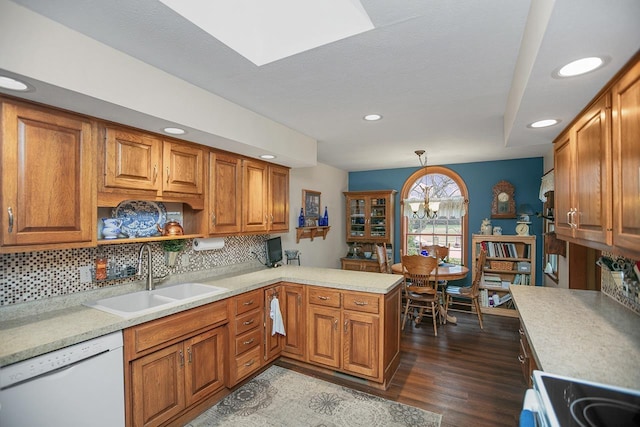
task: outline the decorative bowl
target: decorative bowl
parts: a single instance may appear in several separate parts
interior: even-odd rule
[[[370,259],[372,256],[372,252],[366,251],[368,252],[364,252],[364,254],[365,258]]]

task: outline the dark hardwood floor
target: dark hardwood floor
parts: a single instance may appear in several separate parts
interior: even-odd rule
[[[387,391],[379,390],[330,376],[324,379],[443,415],[441,427],[502,427],[517,427],[526,386],[517,357],[519,352],[518,319],[484,315],[484,330],[480,330],[476,315],[457,313],[458,324],[438,325],[438,337],[434,336],[430,318],[418,328],[407,323],[401,339],[401,364]]]

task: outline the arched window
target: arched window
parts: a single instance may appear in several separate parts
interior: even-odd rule
[[[449,246],[449,260],[453,263],[464,265],[467,258],[468,226],[468,218],[466,214],[468,206],[468,193],[466,185],[459,175],[446,167],[438,166],[427,166],[413,173],[404,184],[400,197],[402,202],[402,230],[401,253],[410,255],[420,253],[423,247],[435,244]]]

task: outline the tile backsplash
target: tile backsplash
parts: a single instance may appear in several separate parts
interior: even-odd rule
[[[93,270],[97,251],[101,250],[108,257],[110,272],[119,272],[126,271],[127,267],[137,268],[138,254],[141,244],[128,244],[106,245],[98,248],[86,248],[6,254],[0,254],[0,306],[45,299],[56,296],[65,295],[141,280],[138,276],[99,282],[81,283],[79,267],[89,266]],[[207,251],[193,251],[193,240],[187,240],[187,246],[179,255],[174,267],[165,266],[164,253],[159,243],[151,243],[154,275],[158,276],[166,274],[181,274],[246,262],[254,259],[254,252],[263,263],[265,256],[264,242],[270,235],[226,236],[223,249]],[[143,273],[146,273],[146,253],[143,257]]]

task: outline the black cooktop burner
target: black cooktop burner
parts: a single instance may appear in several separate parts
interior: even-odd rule
[[[636,393],[623,391],[605,386],[584,383],[579,381],[549,376],[542,374],[542,380],[543,384],[561,427],[640,427],[640,392]]]

